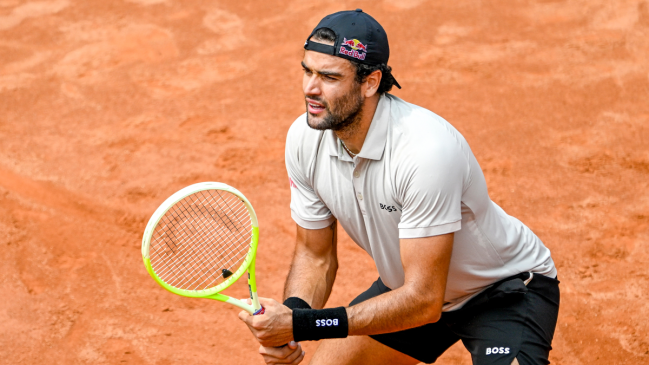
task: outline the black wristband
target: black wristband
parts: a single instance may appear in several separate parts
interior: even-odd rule
[[[296,309],[311,309],[311,306],[305,301],[298,297],[290,297],[285,300],[283,304],[287,307],[293,310]]]
[[[346,338],[348,335],[348,319],[345,307],[336,308],[316,310],[312,309],[294,309],[292,314],[293,322],[293,335],[295,341],[316,340],[331,338]]]

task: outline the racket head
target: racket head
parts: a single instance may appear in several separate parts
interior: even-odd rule
[[[156,282],[169,291],[176,294],[189,297],[209,297],[224,290],[238,280],[254,262],[258,244],[259,232],[257,217],[252,206],[245,196],[236,189],[226,184],[215,182],[203,182],[186,187],[175,193],[162,203],[154,213],[147,224],[142,241],[142,254],[146,269]],[[229,240],[236,236],[237,241],[224,250],[236,248],[237,254],[232,257],[225,257],[226,263],[222,263],[223,252],[219,253],[219,245],[223,245],[225,240],[217,235],[227,235]],[[211,256],[192,260],[192,255],[196,256],[197,251],[211,250]],[[222,260],[213,265],[208,265],[210,260]],[[198,220],[200,226],[188,230]]]

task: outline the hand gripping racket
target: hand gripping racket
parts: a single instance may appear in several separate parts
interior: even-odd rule
[[[255,276],[255,259],[258,243],[259,231],[257,218],[252,206],[242,193],[236,189],[225,184],[216,182],[204,182],[185,187],[171,196],[159,206],[147,224],[142,241],[142,253],[146,269],[156,282],[169,291],[182,296],[213,299],[232,304],[246,311],[252,315],[263,314],[264,310],[258,301]],[[220,293],[241,277],[248,270],[248,282],[252,305]]]

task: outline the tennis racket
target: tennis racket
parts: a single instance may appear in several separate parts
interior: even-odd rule
[[[243,194],[236,189],[225,184],[216,182],[204,182],[185,187],[171,196],[160,205],[149,220],[144,233],[142,243],[142,253],[145,266],[148,272],[157,283],[174,294],[189,297],[214,299],[234,305],[253,315],[264,313],[264,308],[260,305],[257,294],[255,274],[255,260],[259,236],[258,221],[252,206]],[[252,305],[221,293],[241,277],[248,270],[248,283]]]

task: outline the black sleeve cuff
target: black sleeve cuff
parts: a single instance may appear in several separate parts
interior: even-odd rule
[[[305,301],[298,297],[290,297],[285,300],[283,304],[289,308],[293,310],[294,309],[311,309],[311,306]]]

